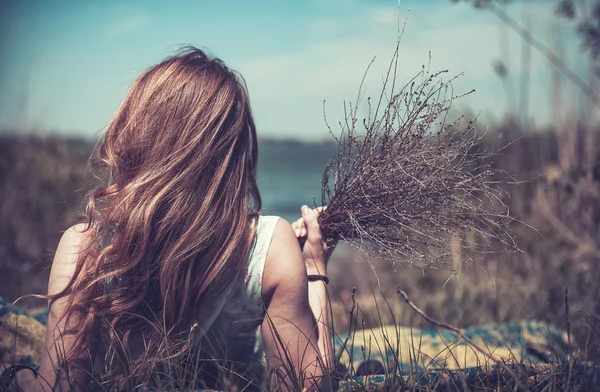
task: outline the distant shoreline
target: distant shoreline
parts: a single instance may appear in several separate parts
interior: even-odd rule
[[[8,130],[0,130],[0,139],[5,140],[63,140],[69,142],[94,145],[98,139],[95,137],[87,137],[82,135],[78,135],[57,133],[27,132]],[[331,135],[329,140],[324,139],[320,140],[303,140],[295,138],[274,138],[270,136],[264,137],[259,137],[259,144],[275,146],[277,145],[288,146],[301,145],[305,146],[309,145],[320,146],[334,146],[338,144]]]

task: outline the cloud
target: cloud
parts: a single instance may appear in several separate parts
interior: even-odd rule
[[[323,101],[327,101],[326,111],[331,122],[335,123],[343,118],[343,102],[356,100],[360,82],[371,60],[377,56],[366,77],[364,96],[378,96],[382,85],[382,77],[386,72],[396,44],[398,10],[391,7],[364,12],[360,18],[347,21],[344,34],[331,39],[318,39],[302,49],[253,58],[241,63],[238,68],[247,80],[258,124],[265,134],[277,135],[303,131],[298,138],[312,138],[327,134],[322,109]],[[499,81],[494,75],[491,65],[499,56],[498,42],[499,24],[491,15],[460,5],[445,4],[436,6],[436,12],[417,9],[409,13],[407,27],[400,47],[399,82],[405,82],[415,75],[428,63],[431,52],[431,71],[448,70],[448,77],[464,73],[453,85],[457,95],[476,88],[476,93],[462,99],[456,104],[462,108],[470,107],[476,112],[492,110],[499,116],[506,107],[506,99]],[[338,19],[327,20],[319,17],[317,26],[336,27],[345,24]],[[548,13],[551,6],[536,4],[533,15]],[[547,66],[543,61],[535,60],[532,65],[532,72]],[[544,81],[534,81],[533,89],[544,89]],[[520,55],[520,45],[514,45],[515,59]],[[400,14],[401,23],[408,13],[403,10]],[[363,31],[355,26],[368,26]]]
[[[398,10],[390,8],[377,8],[372,13],[372,21],[377,24],[390,24],[395,25],[398,20]]]
[[[106,26],[105,33],[106,38],[117,38],[131,34],[136,32],[142,29],[150,23],[150,16],[146,13],[136,13],[138,14],[131,15],[125,18],[120,18]]]

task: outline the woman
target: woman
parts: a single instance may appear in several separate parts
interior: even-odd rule
[[[185,389],[198,386],[225,387],[218,380],[218,375],[231,370],[213,365],[217,359],[229,364],[256,360],[255,330],[260,328],[272,389],[319,388],[333,364],[329,314],[326,301],[327,263],[331,249],[323,244],[317,221],[319,211],[303,206],[301,219],[293,226],[278,217],[260,216],[261,200],[256,182],[257,136],[245,86],[239,77],[221,62],[194,48],[189,48],[144,72],[134,83],[95,150],[94,166],[107,181],[90,196],[86,210],[87,222],[68,229],[60,240],[51,269],[48,294],[50,301],[45,353],[37,378],[19,382],[25,390],[86,390],[91,383],[106,389],[125,390],[162,385]],[[303,250],[298,245],[298,237],[307,237]]]

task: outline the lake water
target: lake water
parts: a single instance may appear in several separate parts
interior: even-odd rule
[[[317,206],[321,204],[321,182],[323,171],[327,162],[337,153],[337,144],[314,144],[287,142],[261,142],[259,148],[258,182],[263,202],[263,214],[278,215],[291,222],[300,216],[300,207],[304,204],[311,206],[316,197]]]

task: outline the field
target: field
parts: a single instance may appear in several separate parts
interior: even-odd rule
[[[570,357],[578,362],[595,362],[600,356],[600,141],[597,131],[575,122],[560,129],[529,130],[508,122],[485,134],[480,148],[500,150],[491,163],[514,178],[513,184],[504,184],[507,203],[515,220],[511,228],[522,251],[517,253],[455,254],[449,262],[452,268],[420,270],[403,259],[396,264],[370,259],[342,245],[331,262],[330,285],[336,332],[342,334],[349,330],[349,311],[356,302],[360,310],[357,320],[360,327],[372,327],[396,323],[417,328],[432,328],[431,324],[410,308],[398,293],[399,288],[406,292],[412,301],[431,318],[459,328],[488,324],[533,319],[542,320],[568,332],[573,348]],[[0,295],[12,301],[23,294],[44,292],[53,251],[63,230],[79,220],[83,195],[95,184],[85,164],[93,146],[89,141],[7,133],[0,135],[0,272],[2,279]],[[470,233],[457,233],[455,241],[466,241]]]

